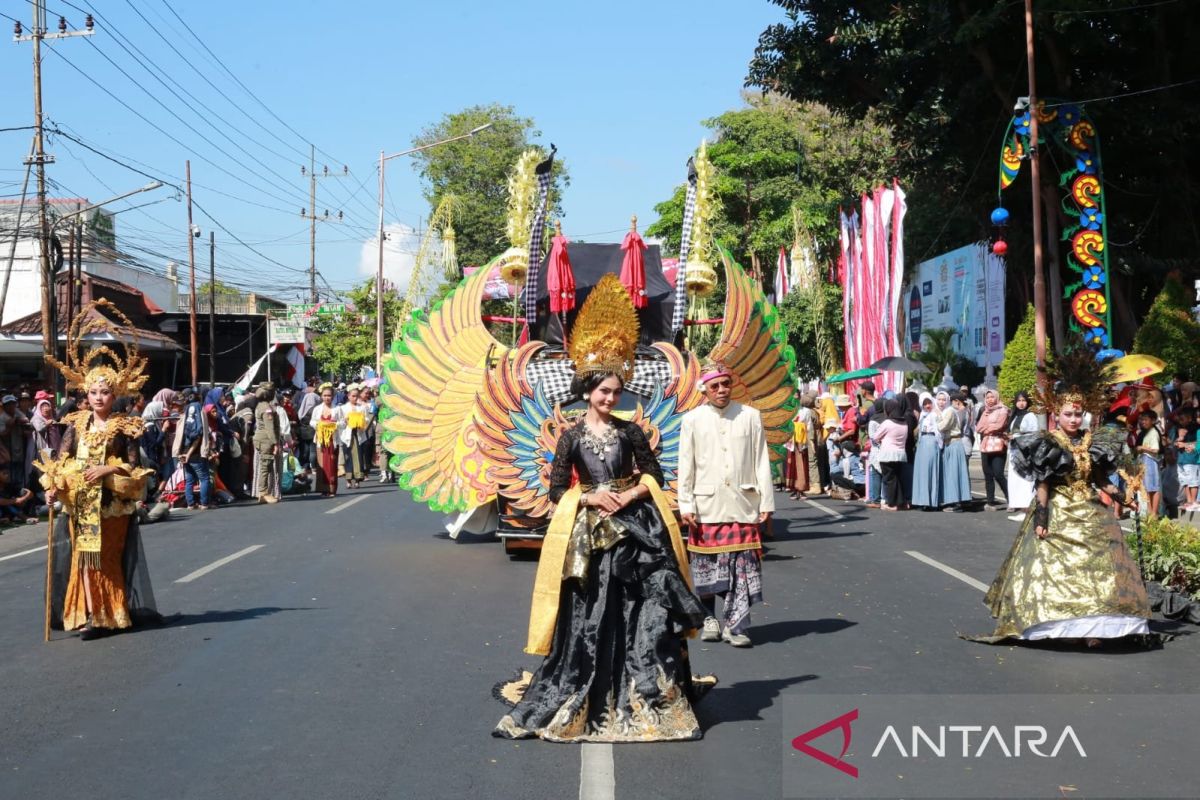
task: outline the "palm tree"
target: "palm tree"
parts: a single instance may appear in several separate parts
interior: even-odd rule
[[[938,385],[942,380],[946,366],[952,366],[959,356],[954,347],[954,337],[958,334],[954,328],[938,328],[924,331],[924,341],[921,351],[912,354],[914,358],[927,366],[929,371],[917,376],[922,382],[931,387]]]

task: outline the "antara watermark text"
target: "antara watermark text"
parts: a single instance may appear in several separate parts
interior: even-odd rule
[[[903,758],[916,758],[924,755],[941,758],[960,754],[964,758],[981,758],[990,751],[1008,758],[1021,757],[1026,753],[1043,758],[1056,758],[1064,747],[1072,748],[1079,757],[1086,758],[1087,754],[1080,740],[1070,725],[1065,726],[1056,738],[1048,753],[1044,751],[1051,739],[1051,732],[1041,725],[1016,725],[1010,730],[993,725],[986,727],[979,725],[939,725],[932,735],[920,726],[912,726],[907,746],[895,726],[888,724],[870,757],[874,758],[887,748],[892,748]]]

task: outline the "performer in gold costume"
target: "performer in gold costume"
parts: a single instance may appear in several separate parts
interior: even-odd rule
[[[54,571],[49,602],[52,627],[80,631],[83,639],[95,638],[102,630],[125,629],[138,622],[158,619],[137,525],[136,504],[144,496],[146,480],[153,470],[138,467],[138,442],[143,426],[142,418],[113,412],[114,400],[139,390],[146,380],[143,370],[147,360],[137,354],[136,345],[127,345],[124,360],[104,344],[83,355],[84,335],[100,331],[119,332],[100,312],[102,308],[130,328],[131,324],[113,305],[101,299],[82,308],[68,335],[67,364],[48,358],[66,377],[68,389],[79,388],[87,392],[87,408],[64,416],[65,430],[57,459],[44,452],[39,463],[48,501],[61,500],[64,508],[53,533],[51,554]]]
[[[1023,435],[1014,440],[1014,470],[1036,484],[1035,500],[1000,571],[984,599],[998,623],[992,637],[971,637],[978,641],[995,642],[1007,639],[1078,639],[1095,648],[1103,640],[1148,633],[1149,604],[1142,577],[1126,546],[1123,534],[1111,512],[1100,503],[1097,491],[1108,493],[1116,503],[1125,504],[1127,499],[1109,480],[1124,457],[1124,436],[1105,428],[1094,432],[1082,428],[1085,411],[1098,420],[1105,405],[1103,372],[1089,352],[1083,349],[1060,357],[1055,366],[1061,377],[1055,391],[1039,392],[1040,406],[1057,414],[1058,430]]]
[[[493,730],[496,736],[515,738],[537,737],[555,742],[638,742],[699,739],[703,735],[691,705],[707,679],[692,680],[684,634],[702,624],[706,611],[688,583],[684,540],[661,487],[664,475],[640,426],[612,416],[626,381],[631,378],[639,325],[627,292],[613,276],[605,276],[588,297],[572,333],[571,353],[576,369],[575,392],[588,403],[586,414],[558,437],[552,469],[550,496],[557,504],[542,550],[534,591],[526,653],[547,656],[535,673],[496,688],[499,698],[515,705]]]

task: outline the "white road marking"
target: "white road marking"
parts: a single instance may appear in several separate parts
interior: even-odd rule
[[[260,544],[251,546],[215,561],[175,581],[177,583],[187,583],[195,580],[237,559],[256,551],[265,546]]]
[[[42,546],[19,552],[0,557],[0,561],[3,561],[34,553],[46,550],[47,546],[43,544]]]
[[[987,585],[955,569],[915,551],[904,551],[906,555],[910,556],[939,570],[953,577],[982,592],[987,592],[989,588]]]
[[[326,511],[325,514],[334,514],[359,502],[369,497],[371,495],[361,494]]]
[[[814,507],[835,518],[841,518],[845,516],[837,511],[823,504],[811,499],[806,499],[806,501]]]
[[[615,796],[615,772],[612,743],[583,743],[581,749],[580,789],[579,794],[580,800],[613,800]]]

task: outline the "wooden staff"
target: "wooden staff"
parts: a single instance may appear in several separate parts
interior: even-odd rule
[[[44,641],[49,642],[51,629],[52,585],[54,549],[53,535],[54,527],[54,502],[48,502],[49,509],[48,520],[47,549],[45,586],[44,631]]]

